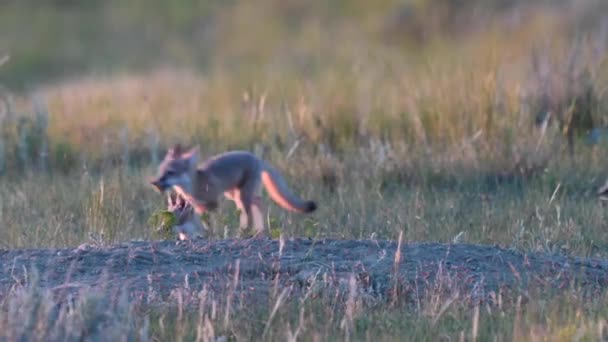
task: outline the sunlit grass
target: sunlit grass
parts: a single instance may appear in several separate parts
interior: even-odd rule
[[[129,299],[127,294],[119,292],[109,296],[100,289],[84,289],[70,296],[64,289],[42,290],[36,287],[36,275],[32,274],[30,283],[16,286],[0,300],[0,339],[51,340],[114,339],[143,340],[191,340],[214,341],[218,339],[239,340],[313,340],[338,339],[375,341],[460,339],[471,340],[522,340],[541,341],[600,340],[606,337],[606,317],[605,294],[596,295],[592,301],[580,288],[565,289],[563,294],[556,295],[535,291],[515,297],[505,296],[501,291],[493,293],[484,302],[439,285],[450,282],[449,278],[437,278],[435,286],[423,293],[411,293],[408,301],[390,304],[384,299],[371,296],[352,287],[337,291],[333,294],[321,295],[310,292],[303,296],[297,296],[288,288],[255,307],[245,306],[228,292],[207,287],[194,291],[177,284],[171,295],[160,303],[151,291],[139,299]]]
[[[107,2],[60,9],[41,4],[9,2],[0,6],[0,57],[12,57],[0,67],[1,98],[0,135],[0,249],[76,247],[86,242],[110,244],[133,239],[155,240],[154,214],[165,209],[165,199],[146,184],[167,147],[177,142],[200,146],[203,157],[235,148],[253,151],[279,168],[297,194],[318,201],[320,210],[308,216],[287,213],[269,202],[264,214],[272,236],[359,239],[396,239],[402,232],[404,240],[495,244],[520,250],[607,258],[606,207],[593,194],[606,177],[606,137],[599,131],[597,144],[589,144],[589,126],[576,127],[575,154],[568,154],[565,136],[569,114],[579,105],[600,129],[606,125],[608,74],[602,1],[506,5],[469,3],[460,7],[448,2],[345,1],[307,2],[266,0],[219,3],[207,2]],[[568,288],[556,294],[533,291],[521,297],[496,294],[486,303],[445,289],[392,305],[382,298],[346,291],[324,297],[274,296],[270,302],[248,308],[236,302],[227,316],[225,303],[230,294],[193,292],[179,287],[173,296],[154,303],[85,291],[75,300],[62,301],[33,281],[32,288],[16,286],[0,296],[0,339],[55,340],[109,339],[210,340],[220,337],[229,340],[393,340],[406,338],[412,340],[597,340],[606,337],[606,294],[589,299],[584,289]],[[237,236],[238,215],[228,201],[207,218],[211,240]],[[536,121],[550,110],[553,119],[545,130]]]

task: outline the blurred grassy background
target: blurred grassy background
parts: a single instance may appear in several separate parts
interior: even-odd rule
[[[25,1],[5,1],[0,16],[0,45],[11,60],[2,66],[0,82],[15,94],[42,92],[47,100],[49,113],[50,156],[73,147],[98,156],[105,136],[117,135],[125,127],[130,145],[146,148],[148,135],[158,134],[162,144],[175,140],[176,133],[185,141],[203,140],[208,144],[247,146],[256,143],[290,145],[299,137],[315,148],[321,144],[335,153],[368,144],[371,138],[391,145],[393,149],[440,151],[464,160],[462,149],[484,157],[521,154],[512,150],[530,140],[531,121],[551,109],[554,116],[564,116],[568,106],[590,88],[593,93],[586,114],[594,116],[596,126],[604,125],[605,61],[606,40],[605,5],[600,1],[556,1],[528,3],[516,1],[383,1],[372,4],[364,1],[301,2],[264,0],[254,4],[244,1],[217,2],[188,0],[177,3],[104,1],[82,3],[66,1],[31,2]]]

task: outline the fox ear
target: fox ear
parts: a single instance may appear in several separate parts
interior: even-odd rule
[[[193,146],[193,147],[189,149],[189,151],[184,154],[190,155],[193,154],[198,154],[199,150],[199,146],[197,145],[198,146]]]
[[[192,147],[188,152],[183,153],[183,158],[188,160],[190,166],[196,165],[196,164],[198,160],[198,154],[199,148],[198,146],[194,146],[196,147]]]
[[[173,155],[174,156],[178,156],[182,154],[183,153],[183,149],[180,143],[178,143],[174,145],[174,147],[169,150],[169,154]]]

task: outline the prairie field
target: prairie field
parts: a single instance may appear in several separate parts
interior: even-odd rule
[[[260,340],[567,341],[608,339],[608,211],[597,191],[608,179],[608,2],[601,0],[521,0],[243,1],[54,1],[6,0],[0,7],[0,341],[43,340],[225,341]],[[270,240],[239,239],[237,210],[228,200],[204,219],[209,227],[207,240],[190,242],[163,241],[156,234],[156,216],[166,208],[165,199],[148,184],[168,148],[177,143],[199,147],[203,157],[234,149],[253,151],[279,169],[297,194],[317,201],[320,209],[309,215],[286,213],[264,196]]]

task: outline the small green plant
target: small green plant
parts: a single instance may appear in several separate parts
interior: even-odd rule
[[[158,210],[153,213],[148,220],[148,224],[151,228],[153,233],[153,237],[157,239],[169,240],[174,239],[172,228],[177,223],[177,219],[175,214],[167,210]]]
[[[305,218],[303,223],[304,227],[304,236],[309,238],[313,238],[317,236],[319,233],[318,225],[319,227],[319,225],[317,221],[311,218]]]
[[[268,219],[268,227],[270,235],[272,239],[278,239],[280,236],[282,231],[281,227],[281,223],[276,217],[272,216],[271,215]]]

